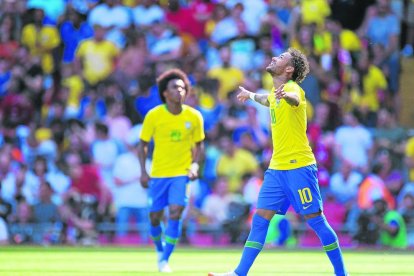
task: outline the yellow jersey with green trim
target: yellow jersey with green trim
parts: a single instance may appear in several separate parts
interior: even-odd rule
[[[271,120],[271,124],[273,148],[273,152],[269,167],[270,169],[281,170],[289,170],[307,166],[313,164],[317,164],[308,140],[306,132],[307,127],[306,106],[306,102],[305,93],[301,87],[294,81],[289,81],[284,86],[285,93],[294,93],[299,96],[300,102],[298,106],[290,106],[284,99],[278,100],[275,99],[275,89],[274,87],[268,97]]]
[[[192,161],[192,148],[195,144],[204,140],[205,136],[203,128],[203,119],[201,113],[195,109],[183,104],[181,113],[175,115],[168,111],[167,106],[164,104],[156,107],[149,111],[144,119],[141,132],[140,139],[146,142],[154,141],[154,149],[152,161],[151,177],[174,177],[187,175]]]

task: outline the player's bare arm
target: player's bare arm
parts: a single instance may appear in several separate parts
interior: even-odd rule
[[[270,104],[268,100],[268,94],[257,94],[250,91],[241,86],[239,86],[240,91],[237,97],[238,100],[244,103],[245,102],[249,99],[256,101],[256,102],[265,106],[269,107]]]
[[[140,140],[140,142],[138,146],[138,156],[141,169],[141,173],[140,182],[143,188],[148,188],[149,176],[147,172],[146,167],[145,165],[148,152],[148,142],[146,142],[142,140]]]
[[[289,105],[294,106],[298,106],[300,102],[299,96],[295,93],[286,93],[284,90],[284,86],[280,86],[279,88],[275,90],[275,96],[276,100],[279,100],[284,99]]]
[[[193,162],[190,167],[189,171],[188,176],[190,179],[191,180],[198,178],[199,174],[198,175],[199,167],[199,163],[201,160],[201,155],[204,151],[204,145],[203,141],[199,141],[201,142],[197,142],[193,150]]]

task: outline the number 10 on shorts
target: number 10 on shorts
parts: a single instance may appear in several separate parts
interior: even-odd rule
[[[311,192],[309,188],[306,188],[302,189],[298,189],[298,191],[301,201],[302,204],[308,203],[312,202],[312,196]]]

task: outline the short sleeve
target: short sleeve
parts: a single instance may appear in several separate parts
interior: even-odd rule
[[[146,142],[150,142],[151,139],[154,133],[155,126],[154,125],[154,119],[153,112],[149,111],[151,112],[148,112],[144,119],[142,126],[140,137],[140,139]]]
[[[298,108],[301,104],[302,106],[304,99],[305,101],[304,94],[301,90],[300,86],[298,85],[294,82],[291,81],[284,85],[284,91],[287,93],[291,93],[295,94],[299,97],[300,101],[298,106],[290,106],[293,108]]]
[[[200,112],[196,111],[195,114],[196,119],[195,126],[193,134],[193,139],[195,143],[200,142],[205,139],[204,126],[204,121],[202,116]]]

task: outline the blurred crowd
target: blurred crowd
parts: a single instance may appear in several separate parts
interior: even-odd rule
[[[381,236],[381,231],[388,231],[386,219],[391,212],[405,226],[398,229],[407,234],[407,245],[414,246],[414,132],[399,125],[400,60],[413,57],[414,29],[414,1],[384,0],[353,1],[349,0],[37,0],[0,0],[0,243],[77,244],[96,244],[103,234],[110,241],[121,240],[138,231],[141,243],[148,243],[148,194],[139,184],[140,168],[136,152],[141,124],[147,112],[161,102],[154,79],[166,69],[177,67],[188,73],[193,86],[185,103],[198,109],[203,114],[207,138],[200,179],[192,183],[192,200],[185,219],[185,240],[190,240],[202,231],[220,235],[227,232],[232,243],[243,242],[265,170],[272,156],[268,110],[254,103],[240,104],[235,97],[239,85],[258,93],[267,93],[272,87],[271,77],[263,70],[272,58],[291,46],[306,52],[312,70],[302,84],[308,99],[308,135],[318,162],[320,187],[325,200],[325,213],[337,231],[348,233],[357,244],[388,245]],[[269,243],[277,245],[293,243],[304,230],[302,220],[290,212],[286,218],[275,217],[269,235]]]

